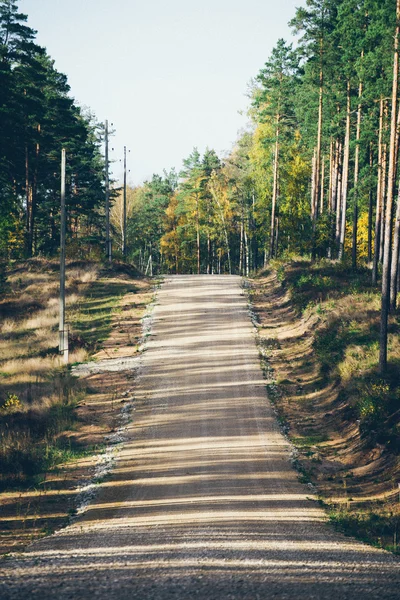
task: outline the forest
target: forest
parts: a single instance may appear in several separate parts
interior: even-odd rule
[[[19,490],[7,509],[10,515],[31,515],[57,512],[39,491],[37,504],[18,496],[20,490],[37,488],[59,474],[57,469],[98,451],[106,434],[116,432],[117,398],[124,404],[132,389],[116,374],[86,387],[74,374],[74,367],[127,355],[135,360],[143,351],[143,317],[153,298],[154,286],[167,274],[240,275],[256,336],[267,392],[280,423],[297,452],[296,466],[304,483],[314,482],[320,494],[338,510],[330,516],[352,533],[398,553],[399,405],[400,351],[398,297],[400,281],[400,119],[399,72],[400,0],[304,0],[288,24],[288,39],[277,39],[269,57],[260,56],[260,68],[248,84],[248,123],[229,152],[220,156],[213,148],[193,149],[179,168],[167,170],[136,186],[112,179],[112,164],[108,158],[108,125],[73,99],[67,76],[56,69],[54,59],[37,43],[36,34],[14,0],[0,0],[0,460],[0,490]],[[66,151],[67,262],[66,307],[69,332],[69,365],[64,364],[59,348],[60,195],[62,150]],[[71,510],[68,497],[58,500],[61,514]],[[61,523],[52,515],[47,522],[56,530]],[[35,515],[29,527],[41,536]],[[25,536],[26,519],[22,516],[21,537]]]
[[[58,252],[60,240],[60,149],[65,146],[68,156],[68,214],[69,252],[74,254],[76,245],[91,252],[102,242],[103,231],[104,161],[100,151],[101,128],[90,113],[80,108],[71,97],[67,77],[55,69],[54,62],[44,49],[35,43],[36,32],[27,25],[27,16],[18,12],[17,4],[8,0],[1,0],[0,5],[0,113],[1,122],[0,145],[0,254],[3,265],[7,261],[41,255],[50,256]]]
[[[398,98],[398,56],[400,4],[394,0],[306,0],[305,6],[297,9],[290,23],[294,41],[279,39],[258,74],[254,74],[249,91],[249,127],[240,134],[229,156],[219,156],[210,148],[202,154],[195,147],[179,171],[163,172],[137,188],[128,188],[125,195],[114,181],[111,222],[115,258],[121,257],[126,234],[126,257],[145,273],[227,273],[247,275],[266,265],[271,259],[293,255],[338,261],[353,269],[370,267],[372,286],[382,285],[381,372],[386,371],[387,315],[396,308],[399,275],[400,217],[398,162],[400,131],[400,112]],[[37,256],[57,256],[60,224],[59,198],[60,180],[59,158],[62,146],[67,149],[68,256],[101,259],[105,253],[105,161],[103,156],[104,126],[70,97],[67,77],[55,69],[53,59],[35,41],[36,34],[13,1],[0,0],[0,105],[2,124],[0,138],[0,250],[2,273],[10,261]]]
[[[397,174],[400,127],[400,113],[398,99],[398,45],[400,6],[393,0],[307,0],[304,7],[297,9],[290,24],[296,43],[279,39],[266,62],[251,82],[249,114],[251,125],[241,134],[229,156],[220,157],[210,148],[202,155],[196,149],[184,160],[182,172],[156,175],[141,187],[130,190],[128,229],[129,255],[144,271],[178,273],[236,273],[247,275],[266,265],[273,258],[297,255],[338,261],[350,269],[370,267],[372,286],[382,285],[382,321],[380,369],[385,372],[388,310],[396,311],[399,275],[400,191]],[[115,224],[121,211],[119,198],[114,209]]]

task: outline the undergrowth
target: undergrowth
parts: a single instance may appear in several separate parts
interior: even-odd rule
[[[274,266],[283,285],[289,289],[291,300],[298,311],[313,324],[313,349],[318,360],[322,382],[336,381],[339,388],[339,400],[348,405],[345,414],[347,421],[357,424],[361,438],[367,448],[383,443],[388,451],[398,453],[400,449],[400,428],[398,411],[400,396],[400,324],[398,314],[391,317],[389,327],[389,366],[387,375],[383,377],[378,373],[379,355],[380,306],[380,289],[372,287],[370,270],[362,267],[353,272],[346,263],[324,260],[313,263],[305,258],[292,261],[275,261]]]
[[[73,431],[79,425],[75,408],[86,393],[80,382],[69,373],[58,354],[58,262],[41,259],[32,259],[23,264],[15,266],[8,272],[7,287],[0,297],[0,315],[2,319],[0,329],[0,489],[30,486],[44,473],[56,467],[72,451],[64,432]],[[113,314],[117,311],[120,298],[128,292],[136,291],[132,278],[139,275],[133,267],[115,264],[112,268],[93,262],[69,261],[67,265],[67,319],[70,325],[70,364],[86,361],[90,355],[99,350],[110,333]]]
[[[337,480],[328,467],[340,462],[337,449],[329,450],[328,427],[333,426],[335,431],[344,431],[340,457],[353,451],[357,457],[365,456],[367,463],[378,458],[380,466],[367,485],[370,501],[329,507],[329,515],[333,524],[346,533],[373,544],[399,553],[400,502],[393,502],[393,489],[387,489],[391,477],[398,481],[398,456],[400,452],[400,319],[398,313],[389,317],[388,370],[384,378],[379,373],[380,288],[371,286],[371,271],[363,267],[353,271],[348,264],[325,260],[315,262],[297,257],[293,259],[271,261],[270,265],[282,287],[289,292],[290,301],[305,329],[304,336],[311,341],[313,359],[306,358],[298,364],[309,374],[313,368],[313,386],[307,390],[315,393],[313,401],[302,403],[301,424],[295,423],[298,432],[290,436],[302,460],[296,460],[302,482],[313,481],[324,490],[324,475],[329,485],[325,487],[335,495],[331,483]],[[318,400],[317,390],[321,390],[321,399],[333,396],[326,415],[321,414],[322,421],[314,422]],[[292,403],[298,392],[301,400],[305,385],[295,388],[296,376],[294,371],[289,392]],[[390,494],[382,505],[374,501],[374,485]],[[289,418],[284,409],[285,403],[278,403],[278,411],[282,419]],[[267,340],[263,358],[268,360],[268,352],[271,346]],[[362,482],[362,474],[353,485],[353,492]],[[351,454],[343,464],[343,474],[348,466]],[[383,468],[385,464],[391,465],[389,473]],[[308,432],[308,422],[313,425]],[[356,461],[352,468],[360,466]],[[263,272],[261,278],[269,274]],[[329,460],[324,463],[326,454]]]
[[[0,490],[32,485],[38,482],[42,475],[52,470],[59,464],[66,461],[70,455],[75,453],[69,441],[62,435],[66,430],[73,430],[76,426],[75,408],[84,395],[84,390],[75,379],[65,373],[60,373],[58,379],[59,394],[33,403],[29,406],[23,404],[15,394],[9,396],[0,406]]]
[[[331,522],[336,528],[346,535],[352,536],[377,547],[383,548],[396,554],[400,555],[400,511],[398,506],[391,504],[392,505],[363,509],[350,509],[346,507],[335,508],[330,506],[328,509],[328,515]]]

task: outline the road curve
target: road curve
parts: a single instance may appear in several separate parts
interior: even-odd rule
[[[103,483],[99,494],[81,518],[62,532],[31,545],[21,558],[8,560],[0,565],[0,597],[4,600],[23,598],[89,599],[93,598],[154,600],[291,599],[390,599],[399,598],[399,561],[386,552],[374,549],[334,532],[326,522],[323,511],[307,497],[310,491],[299,483],[289,460],[289,445],[280,432],[267,398],[246,299],[240,287],[240,278],[232,276],[177,276],[167,278],[158,294],[153,330],[143,362],[134,418],[129,430],[129,439],[119,455],[112,476]]]

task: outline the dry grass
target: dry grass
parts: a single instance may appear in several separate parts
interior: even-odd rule
[[[253,281],[252,301],[260,322],[259,337],[270,396],[275,403],[279,418],[298,450],[297,464],[305,481],[312,481],[325,501],[334,507],[332,520],[350,524],[366,538],[390,547],[391,523],[398,522],[399,512],[397,483],[400,479],[399,457],[400,451],[400,428],[398,402],[400,395],[400,324],[398,315],[391,315],[388,352],[389,366],[387,377],[383,378],[378,373],[380,310],[380,293],[370,285],[370,272],[365,269],[355,273],[336,263],[325,261],[312,264],[302,258],[291,262],[276,262],[271,270]],[[374,520],[386,531],[380,542],[371,525]],[[365,513],[362,519],[353,518],[361,508]],[[392,515],[388,521],[385,513]]]
[[[13,269],[8,275],[8,294],[0,298],[0,314],[3,318],[0,327],[0,451],[3,467],[12,448],[24,455],[30,454],[28,446],[48,446],[51,437],[53,445],[60,433],[72,420],[65,418],[65,412],[71,413],[77,400],[83,392],[79,382],[68,375],[58,351],[59,278],[57,262],[35,259]],[[91,263],[71,263],[67,265],[66,299],[67,317],[70,327],[70,353],[69,360],[71,364],[85,362],[104,342],[111,330],[111,318],[122,295],[128,291],[134,293],[134,284],[130,277],[117,276],[111,271],[102,273],[100,265]],[[13,431],[14,445],[10,442],[9,430]],[[16,480],[21,481],[20,473]],[[36,438],[36,444],[31,441]],[[44,462],[38,459],[38,464]]]
[[[84,268],[76,268],[70,269],[67,275],[67,280],[71,285],[78,284],[86,284],[94,282],[99,278],[100,269],[98,265],[93,265],[89,266],[85,266]]]
[[[131,393],[134,375],[117,373],[93,375],[81,383],[69,373],[61,363],[57,352],[58,338],[58,274],[56,262],[34,259],[18,267],[10,275],[9,295],[0,297],[0,394],[0,461],[1,466],[0,487],[5,491],[1,494],[0,553],[24,547],[30,540],[62,526],[75,506],[78,487],[87,477],[94,464],[93,453],[97,454],[104,443],[104,436],[115,429],[120,406],[116,401]],[[70,348],[70,362],[85,362],[89,356],[101,358],[134,355],[141,333],[141,318],[152,295],[149,282],[140,278],[133,267],[117,264],[100,270],[98,264],[68,263],[68,290],[67,317],[71,325]],[[30,304],[26,291],[30,287]]]

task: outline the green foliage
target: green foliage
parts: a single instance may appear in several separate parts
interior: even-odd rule
[[[363,446],[369,448],[381,444],[391,453],[397,453],[400,449],[400,431],[398,417],[398,407],[400,395],[398,368],[395,361],[386,379],[382,379],[377,372],[379,352],[379,331],[378,294],[371,290],[369,269],[361,269],[356,272],[348,269],[345,264],[328,261],[313,262],[304,260],[281,261],[273,262],[279,278],[289,290],[292,300],[299,311],[306,311],[307,318],[313,319],[313,349],[319,364],[321,381],[334,382],[338,385],[340,405],[347,405],[342,418],[358,427]],[[389,346],[398,363],[398,325],[395,320],[391,326],[391,336]]]
[[[390,97],[393,57],[392,52],[395,11],[394,0],[306,0],[305,5],[296,10],[291,26],[300,39],[296,51],[291,43],[280,38],[254,80],[249,111],[253,127],[241,135],[229,156],[222,160],[209,148],[202,157],[196,148],[185,160],[179,178],[174,172],[157,175],[131,193],[134,197],[128,217],[128,247],[130,259],[146,272],[234,272],[245,274],[262,266],[270,245],[273,177],[273,166],[277,164],[276,236],[274,254],[281,256],[293,253],[318,257],[334,257],[337,251],[335,206],[328,206],[330,154],[333,141],[343,143],[348,83],[351,91],[351,133],[348,224],[351,220],[352,205],[357,201],[362,219],[358,241],[358,260],[365,261],[370,253],[368,230],[375,215],[368,216],[369,203],[374,201],[378,170],[376,143],[379,115],[379,99]],[[100,153],[102,130],[91,114],[84,114],[69,96],[67,77],[55,70],[53,61],[35,41],[36,32],[27,25],[27,17],[19,12],[15,2],[0,0],[0,115],[2,119],[0,138],[0,258],[6,261],[27,254],[56,254],[59,241],[59,165],[61,146],[67,148],[67,188],[69,256],[100,258],[103,250],[103,162]],[[322,92],[321,160],[325,168],[323,195],[315,224],[310,221],[312,159],[316,145],[320,96]],[[360,105],[362,114],[361,138],[359,142],[360,174],[357,190],[354,185],[355,115]],[[121,219],[117,209],[113,229],[116,255],[121,235]],[[349,254],[352,242],[348,235],[344,251]],[[388,142],[387,126],[383,141]]]
[[[330,508],[329,513],[329,517],[332,524],[339,530],[347,535],[352,536],[381,548],[400,554],[400,546],[399,542],[400,530],[400,516],[398,508],[394,505],[390,505],[386,507],[377,507],[358,510],[343,508]]]
[[[62,146],[67,150],[67,197],[69,238],[79,239],[79,252],[86,257],[102,242],[102,223],[100,219],[100,208],[103,198],[103,162],[100,154],[98,126],[90,114],[84,114],[69,96],[69,87],[66,76],[56,71],[53,61],[35,41],[36,32],[26,25],[27,16],[18,12],[17,4],[9,0],[0,0],[0,114],[2,126],[0,132],[0,259],[7,260],[42,253],[50,255],[57,251],[59,243],[59,221],[60,158]]]
[[[37,477],[54,468],[63,461],[65,444],[60,437],[60,433],[73,426],[75,421],[74,412],[77,398],[76,391],[66,388],[67,399],[65,397],[50,406],[35,410],[26,411],[17,396],[10,394],[0,410],[0,460],[1,464],[0,483],[0,489],[34,483]]]
[[[166,258],[163,253],[161,246],[161,240],[166,230],[165,214],[177,186],[177,175],[173,169],[169,174],[165,170],[163,176],[153,175],[152,180],[147,182],[140,188],[135,189],[128,221],[128,243],[129,255],[142,272],[146,271],[151,256],[152,271],[154,275],[161,272]],[[117,203],[112,211],[118,210]]]
[[[4,414],[10,414],[14,412],[16,412],[21,409],[22,405],[20,400],[18,396],[15,394],[9,393],[4,401],[0,406],[0,412]]]
[[[375,378],[370,378],[360,384],[359,398],[357,404],[360,434],[365,439],[367,443],[373,446],[379,443],[384,444],[392,451],[398,451],[400,448],[399,436],[400,430],[396,419],[391,416],[396,413],[399,399],[397,387],[393,389],[387,381]]]

